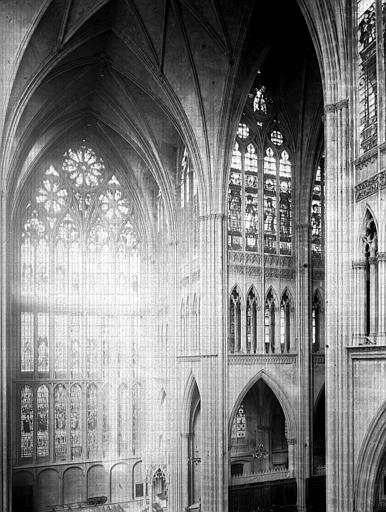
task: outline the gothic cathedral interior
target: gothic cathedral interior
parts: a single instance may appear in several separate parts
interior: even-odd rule
[[[0,512],[238,512],[375,512],[386,510],[386,220],[386,109],[386,0],[0,0],[0,264],[0,392]]]

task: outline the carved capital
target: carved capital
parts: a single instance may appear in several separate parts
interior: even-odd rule
[[[364,260],[360,260],[358,261],[352,261],[352,267],[353,269],[358,268],[365,268],[366,266],[366,261]]]
[[[336,108],[337,110],[341,110],[345,108],[348,108],[348,99],[343,99],[336,103]]]

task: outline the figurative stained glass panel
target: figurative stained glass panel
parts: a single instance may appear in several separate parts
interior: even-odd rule
[[[23,312],[21,315],[21,372],[32,372],[34,369],[34,318],[32,313]]]
[[[48,429],[49,421],[49,393],[47,385],[41,385],[37,390],[37,457],[47,457],[49,454],[49,433]]]
[[[241,170],[241,153],[239,149],[239,145],[236,141],[232,155],[232,160],[231,165],[232,169],[239,170]]]
[[[97,431],[97,389],[95,385],[92,384],[87,387],[87,449],[88,457],[96,453],[97,447],[97,439],[96,435]]]
[[[86,316],[86,351],[87,355],[86,362],[86,370],[88,378],[95,378],[100,374],[101,368],[101,343],[102,321],[102,316]]]
[[[32,387],[28,385],[26,385],[21,388],[20,395],[20,399],[21,407],[20,411],[21,415],[21,458],[29,458],[33,456],[33,444],[34,422],[34,397]]]
[[[259,85],[255,90],[255,94],[253,100],[253,110],[256,112],[260,112],[266,114],[267,114],[266,88],[264,85]]]
[[[291,211],[291,192],[292,184],[291,180],[292,176],[291,163],[287,151],[283,151],[281,155],[279,167],[280,191],[280,254],[291,255],[292,234]]]
[[[67,451],[67,436],[66,432],[67,418],[67,393],[66,389],[63,384],[58,384],[54,390],[54,411],[55,419],[54,417],[55,425],[55,456],[59,459],[65,458]]]
[[[71,387],[70,396],[70,431],[71,453],[71,458],[73,459],[81,457],[82,451],[82,435],[81,422],[82,400],[82,391],[80,385],[75,384]]]
[[[238,409],[232,425],[232,438],[237,439],[242,439],[246,438],[246,416],[244,404],[242,403]]]
[[[228,230],[232,232],[231,239],[231,247],[237,248],[241,247],[242,238],[241,233],[241,190],[237,188],[229,188],[228,193]]]
[[[247,171],[257,172],[257,168],[258,168],[256,151],[253,145],[252,144],[248,144],[244,159],[244,170]]]
[[[312,252],[319,254],[321,253],[322,243],[322,202],[324,194],[323,193],[323,183],[322,170],[320,165],[319,165],[316,172],[314,181],[312,197],[311,210],[311,225],[312,247]]]
[[[258,228],[258,197],[257,193],[248,191],[246,196],[245,213],[245,226],[246,248],[248,250],[257,250]]]
[[[268,196],[264,198],[264,251],[267,253],[276,253],[276,227],[277,223],[276,204],[276,196]]]
[[[48,338],[49,326],[49,318],[47,314],[38,314],[37,344],[38,358],[38,373],[45,373],[49,371],[49,342]]]

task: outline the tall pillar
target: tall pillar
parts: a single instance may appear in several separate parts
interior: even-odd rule
[[[352,265],[351,256],[355,241],[351,239],[353,232],[353,195],[354,175],[349,164],[349,149],[348,131],[350,127],[348,108],[348,100],[343,100],[325,107],[326,175],[326,242],[325,246],[326,262],[326,347],[325,351],[326,379],[326,490],[327,512],[353,512],[353,479],[354,469],[350,455],[352,434],[348,408],[350,403],[348,379],[346,346],[350,344],[352,329],[352,319],[351,315],[352,301],[347,299],[352,296]]]
[[[378,270],[378,261],[376,255],[371,255],[369,259],[370,273],[370,336],[375,338],[378,332],[378,276],[377,278]]]
[[[366,332],[366,263],[363,259],[352,263],[354,275],[353,281],[354,285],[355,304],[353,318],[353,332],[354,336],[364,335]]]
[[[386,323],[385,314],[386,316],[386,299],[385,295],[386,263],[386,253],[378,253],[378,332],[382,337],[382,345],[385,341]]]
[[[309,224],[298,224],[297,231],[298,265],[297,292],[297,332],[298,344],[297,359],[298,363],[297,376],[299,394],[298,409],[297,413],[298,433],[296,456],[297,494],[297,506],[299,511],[306,511],[306,484],[311,472],[311,422],[313,405],[312,400],[312,381],[311,377],[312,359],[310,332],[310,257],[309,249],[310,243],[309,237],[310,231]]]
[[[203,328],[202,337],[200,371],[203,384],[201,391],[201,409],[202,431],[206,433],[202,438],[201,479],[201,512],[222,512],[227,510],[227,495],[228,487],[227,476],[228,454],[227,448],[228,430],[228,424],[226,418],[226,369],[227,365],[226,336],[224,313],[227,309],[226,262],[226,250],[225,215],[213,213],[200,218],[201,224],[201,273],[202,321]]]
[[[11,451],[7,439],[8,411],[8,388],[7,383],[9,367],[7,363],[7,330],[6,321],[7,315],[6,302],[6,280],[7,272],[6,259],[7,239],[6,216],[6,200],[4,191],[0,190],[0,219],[1,233],[0,237],[1,245],[1,254],[0,258],[1,262],[0,280],[1,292],[1,356],[0,388],[1,390],[0,421],[0,443],[1,463],[0,470],[1,486],[0,512],[6,512],[11,509],[11,482],[9,476],[11,474],[10,467],[10,455]]]

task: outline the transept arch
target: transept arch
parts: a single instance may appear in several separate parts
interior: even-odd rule
[[[290,401],[285,392],[275,378],[271,375],[266,370],[262,369],[251,379],[245,385],[239,394],[237,399],[232,409],[228,419],[228,439],[230,438],[230,434],[234,417],[243,399],[251,388],[261,380],[265,384],[267,385],[277,399],[283,411],[286,420],[287,436],[288,439],[295,439],[296,435],[296,422],[293,408]]]

